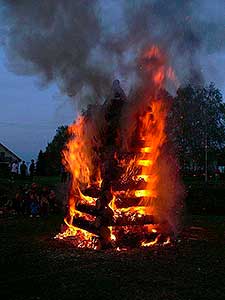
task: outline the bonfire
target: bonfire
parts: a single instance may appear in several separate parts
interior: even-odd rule
[[[119,80],[114,80],[111,94],[103,104],[90,105],[69,128],[70,139],[63,152],[63,163],[71,175],[71,182],[69,194],[68,212],[65,218],[65,230],[57,235],[57,239],[69,240],[78,248],[104,249],[108,248],[125,249],[133,247],[147,247],[155,245],[165,245],[170,243],[176,235],[177,210],[176,203],[178,197],[179,183],[178,168],[175,157],[171,153],[166,129],[170,103],[163,92],[165,83],[169,80],[175,82],[174,72],[168,64],[165,56],[156,45],[143,52],[139,60],[140,78],[135,90],[127,97],[121,87]]]

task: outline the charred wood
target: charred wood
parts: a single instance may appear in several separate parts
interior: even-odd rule
[[[100,214],[100,210],[95,207],[97,206],[80,203],[77,203],[76,208],[78,211],[89,214],[94,216],[98,216]]]
[[[147,183],[143,180],[145,179],[141,179],[137,181],[131,179],[131,180],[124,182],[118,182],[120,181],[113,182],[112,187],[113,185],[113,190],[117,191],[121,191],[134,190],[145,189]]]
[[[100,189],[98,187],[92,186],[84,190],[82,190],[82,193],[86,196],[88,196],[94,198],[98,198],[100,195]]]
[[[140,225],[155,224],[154,216],[150,215],[145,215],[140,217],[136,216],[128,216],[124,215],[120,217],[119,217],[112,220],[110,216],[104,215],[102,216],[98,216],[95,221],[90,221],[83,219],[85,218],[80,217],[73,220],[73,225],[80,228],[88,231],[92,233],[97,234],[98,230],[97,229],[101,228],[103,226],[123,226],[136,225]]]
[[[114,219],[113,223],[108,226],[121,226],[136,225],[140,225],[155,224],[155,220],[153,216],[151,215],[142,215],[144,216],[130,215],[132,216],[121,215],[121,217],[114,218]]]
[[[94,226],[94,222],[89,221],[84,219],[85,218],[80,217],[78,218],[73,219],[73,226],[74,226],[87,231],[91,233],[99,236],[99,232],[100,233],[98,229]]]

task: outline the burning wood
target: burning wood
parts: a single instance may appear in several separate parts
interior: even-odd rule
[[[65,220],[70,230],[69,236],[74,236],[78,245],[91,248],[99,248],[99,242],[103,248],[113,244],[122,246],[120,241],[124,241],[124,236],[130,236],[134,235],[135,245],[150,246],[161,241],[168,244],[170,240],[164,237],[171,227],[159,233],[157,228],[165,219],[165,214],[170,208],[165,199],[165,192],[160,186],[164,172],[159,164],[162,156],[162,150],[166,141],[165,127],[168,110],[166,102],[158,96],[167,72],[166,66],[154,66],[155,74],[148,64],[145,75],[151,76],[152,87],[140,89],[135,97],[138,105],[133,101],[128,101],[118,81],[114,81],[111,97],[102,105],[91,106],[88,111],[80,116],[74,124],[70,126],[69,131],[72,137],[63,153],[65,166],[70,171],[72,178],[68,215]],[[156,46],[144,54],[144,61],[160,61],[160,51]],[[60,237],[66,237],[65,232]],[[95,245],[98,236],[98,246]],[[138,226],[139,230],[134,230]]]

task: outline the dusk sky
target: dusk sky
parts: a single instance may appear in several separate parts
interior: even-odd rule
[[[0,142],[9,148],[22,158],[28,161],[32,158],[36,159],[40,149],[44,150],[47,144],[53,137],[58,126],[70,124],[76,116],[77,109],[67,95],[74,91],[82,92],[83,85],[88,83],[92,90],[101,91],[104,86],[108,86],[115,74],[121,74],[115,70],[122,58],[126,71],[128,64],[124,52],[129,53],[131,47],[136,55],[136,45],[145,43],[147,38],[145,25],[155,17],[155,23],[149,25],[150,30],[149,36],[157,41],[163,40],[175,65],[175,71],[181,73],[191,67],[183,76],[191,76],[193,67],[200,70],[207,85],[211,80],[225,94],[225,79],[224,68],[225,64],[224,45],[224,1],[219,0],[215,1],[206,1],[190,1],[194,5],[189,7],[189,1],[183,2],[190,16],[182,8],[181,1],[172,1],[178,8],[180,14],[174,23],[173,4],[168,11],[163,1],[142,1],[143,3],[152,4],[152,15],[141,6],[137,0],[133,6],[127,1],[98,1],[103,15],[101,26],[99,28],[98,19],[81,7],[75,7],[78,3],[69,1],[67,8],[65,4],[65,20],[66,26],[61,29],[62,21],[58,14],[58,9],[62,3],[49,1],[45,2],[46,13],[43,9],[42,4],[35,1],[21,1],[21,10],[17,10],[17,2],[9,1],[9,17],[0,31],[11,26],[12,30],[7,39],[9,53],[7,61],[4,50],[0,46]],[[183,26],[186,36],[181,37],[173,33],[180,28],[178,24],[184,20]],[[46,88],[40,87],[38,79],[40,75],[46,78]],[[17,75],[19,68],[29,75],[31,70],[33,76]],[[89,23],[80,17],[80,13],[93,19]],[[53,30],[45,35],[45,26],[52,26]],[[125,2],[124,16],[119,8]],[[104,55],[93,54],[93,48],[98,49],[99,53]],[[119,78],[126,86],[126,76]],[[42,49],[47,43],[45,39],[49,39],[48,49]],[[75,32],[76,27],[78,23],[81,32]],[[30,45],[25,43],[27,36],[30,41]],[[33,34],[36,29],[36,37],[42,37],[37,40]],[[64,94],[60,93],[59,86],[64,90]],[[20,23],[21,15],[26,21]],[[33,5],[37,5],[37,15],[35,11]],[[138,33],[132,30],[138,26]],[[67,30],[71,30],[67,40]],[[7,6],[7,1],[1,1]],[[157,6],[162,4],[162,10]],[[138,16],[143,14],[143,20]],[[198,9],[202,13],[197,15]],[[195,38],[189,41],[190,36]],[[185,46],[185,51],[180,50]],[[51,18],[55,13],[55,19]],[[77,20],[76,24],[71,20]],[[99,56],[102,61],[98,62]],[[27,60],[28,64],[23,63]],[[112,62],[108,63],[111,58]]]
[[[6,60],[2,49],[0,52],[0,101],[1,105],[0,116],[0,142],[16,153],[19,156],[27,161],[33,158],[36,158],[40,149],[44,150],[48,142],[50,142],[58,126],[71,123],[75,116],[74,108],[68,100],[59,95],[57,88],[53,86],[43,89],[39,89],[36,77],[18,76],[13,73],[8,71],[6,67]]]

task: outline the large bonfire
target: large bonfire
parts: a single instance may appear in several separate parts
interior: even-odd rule
[[[63,163],[71,175],[71,183],[69,195],[69,208],[65,220],[66,230],[56,236],[60,239],[71,240],[76,247],[98,249],[114,247],[117,249],[158,244],[163,245],[170,243],[176,232],[177,213],[176,204],[179,192],[178,168],[169,148],[166,132],[167,118],[170,104],[163,91],[166,80],[175,81],[175,75],[158,47],[154,46],[144,51],[139,61],[140,75],[136,90],[127,98],[120,85],[119,81],[115,79],[110,95],[103,105],[93,105],[88,107],[69,128],[70,138],[63,152]]]

